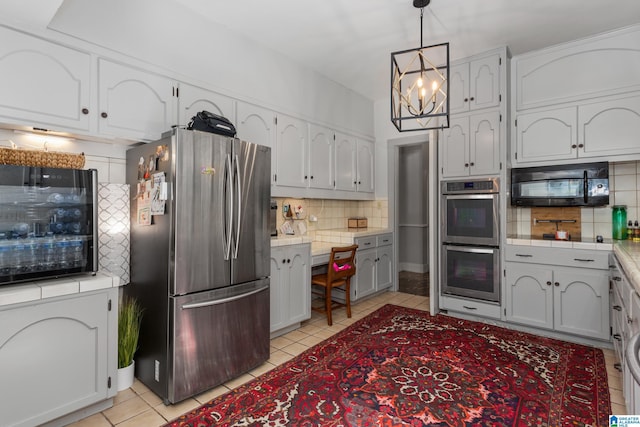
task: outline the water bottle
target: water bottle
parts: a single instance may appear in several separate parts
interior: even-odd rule
[[[15,241],[12,246],[12,264],[11,269],[13,274],[22,274],[26,272],[26,267],[24,259],[25,251],[25,246],[23,242],[19,241]]]
[[[74,240],[70,241],[70,250],[71,254],[70,256],[74,267],[81,267],[84,265],[83,252],[83,241],[79,239]]]
[[[614,205],[612,208],[612,238],[618,240],[624,240],[627,236],[627,228],[626,226],[627,222],[626,205]]]
[[[38,241],[34,239],[30,239],[25,242],[24,247],[24,251],[23,258],[24,268],[25,272],[33,272],[38,270],[39,259],[39,255],[38,251],[39,247]]]
[[[47,233],[43,242],[41,246],[42,262],[44,270],[53,270],[57,269],[57,265],[55,245],[55,241],[52,233]]]
[[[11,248],[8,241],[0,241],[0,276],[5,276],[9,275],[11,271],[10,267],[11,265]]]
[[[57,261],[60,268],[69,268],[68,249],[68,243],[65,239],[61,239],[56,241],[55,245],[56,255]]]

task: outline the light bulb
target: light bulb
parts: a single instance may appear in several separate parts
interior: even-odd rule
[[[423,82],[422,78],[418,78],[417,82],[417,86],[421,88],[423,87]]]

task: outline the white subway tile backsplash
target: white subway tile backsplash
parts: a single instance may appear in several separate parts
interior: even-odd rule
[[[630,190],[636,191],[637,185],[637,178],[635,174],[633,175],[615,175],[615,192],[616,194],[621,191],[632,191]]]
[[[620,162],[611,164],[610,171],[609,171],[611,176],[612,174],[616,177],[623,175],[637,175],[637,162]]]

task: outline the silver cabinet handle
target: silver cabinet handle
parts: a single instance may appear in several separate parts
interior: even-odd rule
[[[584,262],[593,262],[596,260],[592,259],[586,259],[574,258],[575,261]]]
[[[527,254],[514,254],[518,257],[522,257],[529,258],[533,257],[533,255]]]
[[[462,307],[468,310],[477,310],[477,307],[471,307],[462,305],[464,306]]]
[[[218,305],[223,304],[244,298],[249,296],[263,291],[269,288],[269,286],[264,286],[260,288],[246,293],[231,297],[215,300],[211,300],[197,303],[185,304],[181,306],[181,309],[188,309],[204,307]]]

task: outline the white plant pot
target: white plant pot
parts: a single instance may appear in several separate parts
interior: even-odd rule
[[[135,360],[130,365],[124,368],[118,368],[117,377],[117,390],[120,391],[126,390],[132,386],[134,381],[134,376]]]

